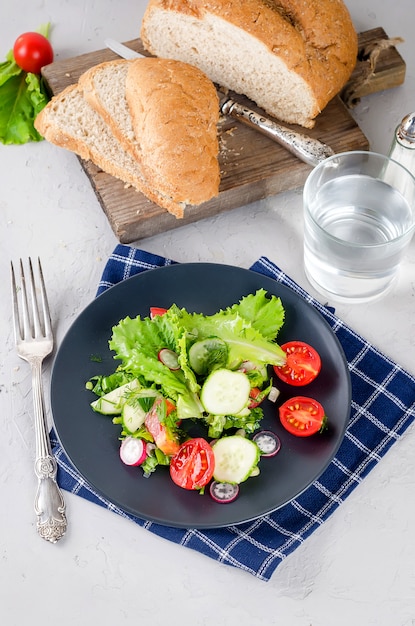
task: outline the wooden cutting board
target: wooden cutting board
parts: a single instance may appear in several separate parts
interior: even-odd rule
[[[206,218],[303,185],[311,168],[276,143],[258,132],[231,118],[223,118],[219,124],[221,182],[219,196],[199,206],[186,208],[184,219],[177,219],[150,201],[142,194],[102,171],[91,163],[80,159],[115,234],[121,243],[129,243]],[[331,146],[336,153],[349,150],[370,148],[368,141],[354,120],[340,97],[335,97],[318,117],[314,129],[308,130],[294,126],[289,126],[300,132],[308,134]],[[56,95],[67,86],[76,82],[81,74],[91,66],[118,57],[110,51],[105,49],[72,58],[57,61],[43,69],[43,76],[52,95]],[[360,80],[363,84],[357,93],[357,97],[402,83],[406,65],[392,46],[376,76],[377,82]],[[369,43],[385,33],[381,28],[360,34],[360,43]],[[146,54],[140,40],[136,39],[125,44],[139,52]],[[245,102],[252,108],[256,109],[252,102],[239,96],[234,97],[241,102]],[[385,76],[384,82],[380,75]]]

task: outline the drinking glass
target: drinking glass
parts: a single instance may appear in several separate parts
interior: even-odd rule
[[[412,238],[415,228],[415,177],[402,165],[386,156],[368,151],[353,151],[337,154],[323,161],[310,172],[304,187],[304,262],[306,275],[311,284],[324,295],[340,300],[360,302],[379,297],[389,290],[397,276],[401,260]]]

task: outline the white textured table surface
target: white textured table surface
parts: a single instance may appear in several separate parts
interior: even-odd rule
[[[268,583],[159,538],[129,522],[78,497],[65,494],[70,525],[66,537],[57,545],[48,544],[36,536],[33,509],[35,485],[32,462],[34,452],[29,368],[15,355],[12,337],[8,260],[41,255],[59,344],[72,321],[93,298],[105,261],[117,242],[77,158],[44,142],[15,147],[0,145],[0,226],[1,248],[0,277],[0,319],[3,354],[0,365],[0,622],[5,626],[54,623],[66,626],[90,624],[193,624],[315,626],[413,626],[415,622],[415,433],[412,427],[328,521],[280,565]],[[224,215],[138,242],[140,248],[183,261],[209,261],[249,267],[260,255],[266,255],[310,291],[302,267],[302,202],[300,190],[242,208]],[[51,37],[57,60],[101,48],[106,37],[128,40],[137,37],[145,2],[137,0],[3,0],[0,9],[0,52],[4,57],[18,35],[49,20],[54,25]],[[408,65],[405,86],[365,98],[353,113],[375,151],[387,153],[395,126],[405,114],[415,109],[415,39],[413,35],[414,0],[393,3],[382,0],[346,0],[358,32],[382,25],[390,37],[401,36],[406,40],[398,49]],[[413,240],[395,290],[384,299],[368,305],[337,305],[338,315],[411,372],[415,374],[415,244]],[[47,390],[51,362],[46,366]]]

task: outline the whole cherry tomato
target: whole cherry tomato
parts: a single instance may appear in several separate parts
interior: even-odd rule
[[[50,64],[53,60],[53,49],[48,39],[39,33],[33,32],[28,32],[19,36],[14,43],[13,52],[15,60],[18,66],[25,71],[36,74],[40,74],[41,68],[46,65]]]

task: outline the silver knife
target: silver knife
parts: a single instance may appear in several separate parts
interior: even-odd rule
[[[242,122],[260,132],[281,145],[298,158],[309,165],[313,167],[330,156],[335,154],[332,148],[316,139],[301,133],[289,129],[241,104],[224,94],[220,100],[220,111],[223,115],[232,117]],[[129,60],[146,57],[121,43],[115,40],[109,38],[104,40],[105,46],[122,58]]]
[[[123,44],[111,38],[104,39],[105,46],[111,50],[116,54],[122,58],[127,59],[125,60],[130,60],[138,58],[145,58],[143,55],[135,51]]]

